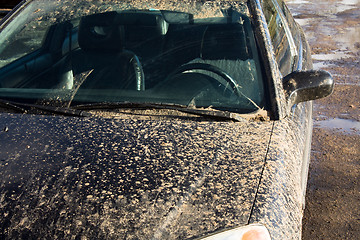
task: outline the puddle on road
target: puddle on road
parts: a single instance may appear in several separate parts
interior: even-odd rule
[[[342,132],[348,134],[360,134],[360,122],[353,120],[337,118],[332,118],[334,119],[329,119],[317,121],[314,121],[314,127],[331,129]]]
[[[353,52],[356,52],[360,50],[360,20],[359,23],[356,25],[345,28],[341,34],[335,37],[336,42],[337,41],[340,48],[341,49],[345,50],[349,50]]]
[[[289,3],[292,4],[307,4],[310,2],[307,0],[288,0],[290,1],[286,1],[288,5]]]
[[[311,12],[321,15],[327,15],[341,12],[357,8],[360,4],[360,0],[344,0],[340,1],[332,0],[334,1],[324,0],[317,1],[309,0],[286,0],[286,3],[291,7],[293,6],[297,8],[298,11],[291,11],[297,14],[300,10],[300,12],[304,10],[304,8],[309,7],[310,4],[311,6]]]
[[[313,54],[312,57],[315,60],[323,61],[338,60],[343,58],[347,58],[353,56],[347,53],[341,52],[333,52],[335,53],[323,54]]]
[[[313,68],[317,70],[319,69],[326,68],[330,68],[336,66],[333,62],[332,64],[331,61],[338,60],[345,58],[353,57],[351,56],[353,55],[343,52],[332,52],[334,53],[324,54],[313,54],[312,57],[314,63],[313,64]]]
[[[336,66],[335,64],[327,63],[323,61],[314,61],[313,64],[313,69],[318,70],[326,68],[330,68]]]
[[[312,19],[306,18],[296,18],[296,15],[295,17],[295,21],[301,25],[301,26],[305,26],[310,24],[310,20]]]
[[[342,0],[341,3],[341,4],[350,5],[356,5],[360,4],[360,0]]]
[[[340,82],[336,82],[336,85],[349,86],[360,86],[360,81],[356,81],[358,82],[344,82],[346,83]],[[333,74],[332,74],[333,76],[335,75]],[[341,77],[341,75],[338,76]]]
[[[345,1],[341,2],[340,3],[340,4],[335,6],[330,12],[334,13],[338,13],[350,10],[356,8],[356,5],[350,4],[349,3],[347,4],[343,2]]]

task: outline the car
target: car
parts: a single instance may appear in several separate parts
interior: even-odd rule
[[[312,100],[328,96],[333,91],[334,81],[327,71],[313,69],[310,49],[303,32],[282,0],[253,0],[187,1],[165,0],[133,1],[67,0],[32,0],[22,2],[10,15],[1,20],[0,33],[0,239],[244,239],[301,239],[302,221],[310,156],[312,128]]]

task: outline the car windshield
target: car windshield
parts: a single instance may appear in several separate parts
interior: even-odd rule
[[[77,105],[107,103],[145,103],[172,104],[203,108],[210,108],[241,113],[249,113],[265,107],[265,97],[261,67],[255,39],[246,4],[240,1],[160,1],[135,2],[129,1],[66,1],[41,0],[26,3],[18,14],[4,22],[0,34],[0,99],[16,102],[70,107]]]

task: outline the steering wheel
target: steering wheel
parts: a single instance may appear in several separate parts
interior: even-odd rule
[[[145,81],[144,72],[141,64],[137,55],[130,51],[125,50],[113,57],[111,64],[108,60],[108,65],[97,67],[95,67],[93,71],[82,80],[80,84],[80,88],[105,89],[128,89],[140,91],[145,91]],[[98,57],[101,58],[101,55]]]
[[[243,97],[238,88],[238,85],[233,78],[221,69],[217,67],[210,64],[202,63],[189,63],[183,65],[179,67],[168,76],[167,79],[171,79],[173,77],[178,74],[184,73],[193,70],[202,70],[214,73],[219,76],[226,81],[229,85],[232,91],[238,95],[239,97]],[[224,85],[222,82],[215,78],[212,79],[214,79],[218,82]]]
[[[144,91],[145,89],[145,78],[142,66],[139,59],[136,54],[128,50],[124,50],[124,53],[130,55],[130,61],[129,61],[132,66],[134,70],[136,83],[136,90],[139,91]]]

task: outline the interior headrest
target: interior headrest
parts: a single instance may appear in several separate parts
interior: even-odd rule
[[[103,13],[86,16],[81,18],[79,28],[78,39],[80,48],[87,50],[103,50],[120,51],[123,49],[124,37],[124,28],[117,23],[118,12],[107,12]]]
[[[139,42],[165,35],[168,29],[168,24],[164,19],[160,13],[144,12],[133,12],[108,12],[86,16],[81,19],[79,27],[79,46],[85,50],[103,50],[120,51],[125,47],[138,44]]]
[[[243,25],[235,23],[233,24],[219,24],[209,25],[204,34],[201,49],[201,58],[204,59],[214,60],[219,59],[228,59],[233,60],[240,59],[245,60],[251,57],[247,46],[246,35],[244,30]]]

